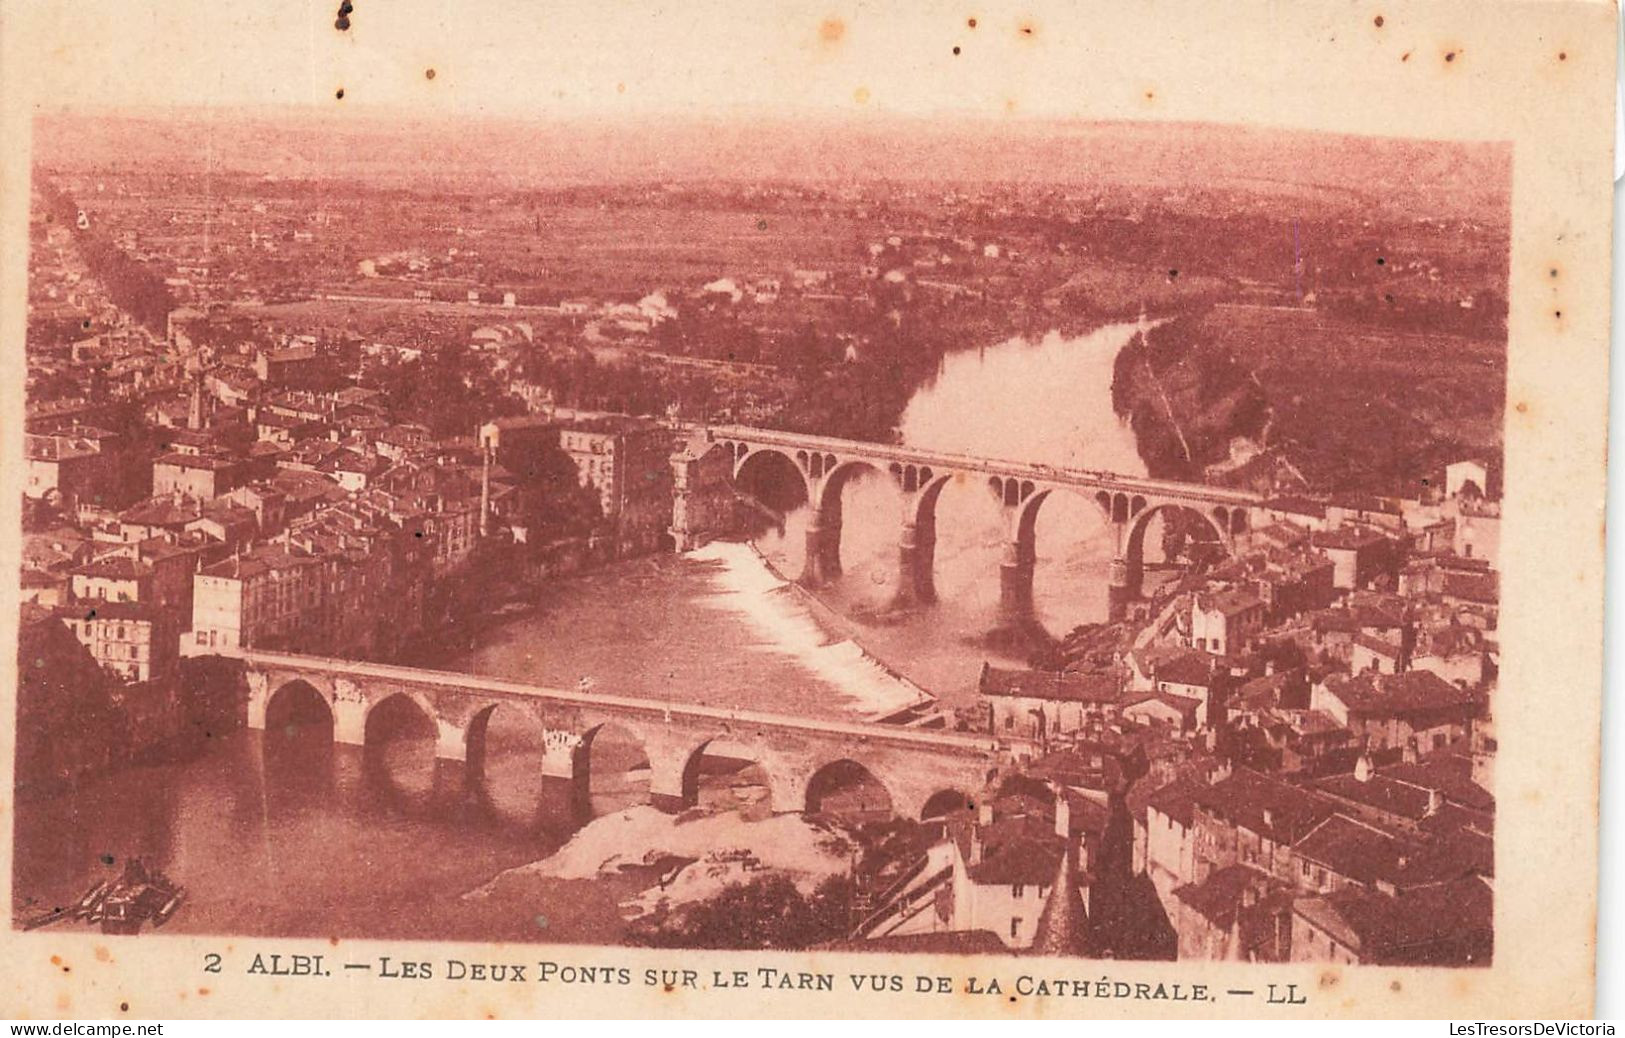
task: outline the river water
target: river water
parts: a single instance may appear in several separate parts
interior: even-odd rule
[[[506,869],[551,853],[574,826],[560,793],[539,778],[540,734],[498,709],[488,737],[486,780],[476,801],[437,794],[431,742],[407,725],[376,760],[330,741],[321,725],[286,724],[271,733],[233,732],[196,757],[134,769],[54,798],[17,805],[14,893],[19,916],[63,904],[135,856],[160,867],[189,890],[187,901],[168,928],[193,933],[607,941],[619,930],[617,903],[638,881],[530,880],[472,900],[460,897]],[[926,689],[951,704],[968,698],[983,660],[1016,663],[988,646],[1005,530],[985,486],[949,486],[938,505],[937,604],[901,615],[886,608],[895,589],[898,500],[885,480],[859,477],[846,490],[842,577],[812,600],[777,575],[799,573],[806,511],[751,544],[718,543],[684,556],[629,561],[546,588],[536,610],[496,628],[446,669],[720,706],[842,717],[876,717],[918,701]],[[1053,335],[952,354],[911,401],[900,425],[906,443],[939,450],[1143,474],[1132,434],[1110,410],[1112,362],[1137,326],[1121,323],[1074,339]],[[1046,502],[1039,518],[1035,598],[1040,618],[1053,635],[1104,617],[1108,532],[1093,503],[1061,494]],[[594,740],[593,810],[600,813],[640,798],[648,774],[638,746],[611,733]],[[707,788],[731,781],[719,771]]]

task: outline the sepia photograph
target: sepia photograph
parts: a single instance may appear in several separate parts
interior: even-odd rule
[[[393,95],[370,104],[365,75],[191,99],[151,86],[27,110],[24,307],[10,378],[20,385],[15,668],[10,839],[11,940],[88,938],[101,962],[184,936],[213,956],[251,948],[248,973],[301,974],[264,951],[320,951],[308,971],[623,988],[656,983],[619,951],[797,952],[748,964],[754,989],[806,993],[850,987],[806,955],[973,963],[1095,965],[1157,964],[1177,993],[1185,965],[1314,966],[1268,988],[1268,1004],[1300,1005],[1302,979],[1369,967],[1485,974],[1531,933],[1505,930],[1496,805],[1529,790],[1495,775],[1500,740],[1561,757],[1565,735],[1512,731],[1502,708],[1548,694],[1526,678],[1551,641],[1502,623],[1502,507],[1529,509],[1535,485],[1509,478],[1509,429],[1535,428],[1532,388],[1511,388],[1519,134],[1352,130],[1331,121],[1161,112],[1162,82],[1126,77],[1146,117],[1056,107],[921,113],[855,78],[834,106],[612,107],[640,82],[601,82],[602,104],[400,102],[480,84],[513,48],[397,52]],[[1054,21],[956,7],[932,59],[951,70],[979,47],[1045,46]],[[796,47],[828,63],[865,30],[861,15],[798,22]],[[310,31],[344,42],[385,12],[348,2],[302,12]],[[1395,46],[1383,61],[1446,75],[1478,50]],[[474,966],[412,942],[498,943],[518,966]],[[1522,277],[1562,307],[1567,265],[1525,254]],[[1508,580],[1508,615],[1558,608],[1536,582]],[[1349,22],[1384,45],[1403,20],[1374,6]],[[1595,784],[1596,702],[1570,745]],[[714,989],[729,971],[683,970],[658,982]],[[1022,995],[1073,997],[1078,980],[1030,980]],[[1595,820],[1577,847],[1581,898],[1595,858]],[[1502,641],[1525,661],[1503,689]],[[1601,423],[1573,443],[1601,458]],[[1576,696],[1601,688],[1579,658]]]
[[[1508,249],[1508,149],[1193,125],[886,126],[886,148],[830,125],[586,128],[378,123],[222,113],[42,118],[33,156],[14,922],[24,927],[753,947],[1043,952],[1086,956],[1475,965],[1491,958],[1499,513]]]

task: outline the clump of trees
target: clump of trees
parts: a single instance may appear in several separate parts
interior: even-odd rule
[[[376,385],[386,396],[394,413],[402,420],[425,425],[435,437],[473,436],[477,422],[526,413],[526,404],[494,379],[468,350],[454,344],[441,346],[425,353],[421,359],[380,369],[374,376]]]
[[[709,899],[673,908],[667,906],[630,924],[627,937],[635,943],[650,946],[719,949],[803,949],[846,937],[852,925],[853,884],[844,874],[825,879],[809,894],[803,894],[789,876],[772,872],[743,883],[731,884]]]
[[[598,491],[584,482],[574,460],[555,442],[549,441],[525,452],[522,463],[513,473],[520,496],[521,525],[526,526],[533,544],[588,534],[604,520]],[[505,467],[515,463],[504,458]]]

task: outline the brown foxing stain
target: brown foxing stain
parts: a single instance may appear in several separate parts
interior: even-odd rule
[[[426,80],[430,80],[431,81],[435,79],[437,74],[435,68],[431,67],[426,69],[424,75]]]
[[[1318,984],[1321,989],[1335,987],[1341,980],[1340,972],[1334,969],[1322,970],[1318,978]]]
[[[865,104],[870,100],[871,94],[868,88],[864,86],[858,86],[853,93],[853,98],[856,103],[860,104]]]
[[[1454,63],[1461,52],[1459,49],[1453,49],[1445,52],[1443,56],[1443,60],[1446,64],[1450,64]]]
[[[1017,31],[1018,38],[1029,39],[1036,36],[1038,28],[1035,22],[1030,18],[1024,20],[1018,24]]]
[[[342,0],[338,7],[335,22],[335,29],[341,32],[346,31],[351,27],[350,15],[355,11],[351,0]]]
[[[206,997],[211,993],[211,989],[207,987],[199,987],[197,990],[197,994],[201,997]]]
[[[56,1002],[57,1009],[61,1012],[67,1012],[71,1007],[71,1000],[69,995],[65,992],[60,992],[57,997]]]
[[[1515,404],[1515,411],[1521,415],[1526,415],[1529,410],[1529,404],[1525,401],[1520,401]]]
[[[1401,56],[1400,60],[1403,62],[1408,62],[1412,54],[1412,51],[1405,51]]]
[[[1398,979],[1393,979],[1389,985],[1389,990],[1392,992],[1397,993],[1402,990],[1402,982]]]
[[[1385,19],[1383,15],[1379,14],[1373,18],[1373,25],[1380,30],[1385,24]]]
[[[839,43],[843,38],[846,32],[846,26],[843,20],[833,15],[822,20],[818,30],[820,41],[827,45],[833,45]]]
[[[336,936],[330,936],[329,941],[330,946],[334,946],[335,947],[339,945],[340,941],[339,937],[335,935]]]
[[[625,82],[618,82],[616,86],[616,90],[618,94],[624,94],[627,88]]]
[[[345,95],[345,89],[341,87],[336,90],[335,95],[335,100],[342,100]]]
[[[112,962],[110,950],[106,946],[96,945],[93,950],[94,957],[99,962]]]
[[[1018,107],[1018,103],[1016,99],[1012,98],[1007,98],[1004,104],[1004,110],[1007,114],[1011,114],[1015,113]]]

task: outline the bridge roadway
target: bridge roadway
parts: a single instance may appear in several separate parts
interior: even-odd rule
[[[821,778],[842,761],[861,765],[887,790],[896,813],[920,818],[931,801],[972,801],[1018,757],[1033,752],[1027,742],[875,723],[720,708],[633,696],[552,688],[466,674],[251,649],[218,648],[199,653],[242,661],[248,686],[246,720],[250,729],[276,728],[291,703],[284,696],[296,686],[315,693],[328,706],[337,742],[363,746],[377,735],[368,731],[374,709],[400,696],[413,702],[436,727],[436,758],[461,766],[467,786],[482,782],[486,725],[498,707],[522,710],[544,731],[543,775],[571,780],[583,799],[590,782],[591,743],[610,723],[641,741],[651,769],[650,799],[663,809],[678,810],[696,802],[700,761],[707,753],[753,761],[765,772],[777,810],[815,810]]]

